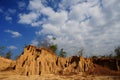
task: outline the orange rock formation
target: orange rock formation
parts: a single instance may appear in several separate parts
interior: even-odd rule
[[[50,50],[45,48],[38,48],[34,46],[28,45],[30,46],[25,47],[23,54],[20,56],[16,62],[15,70],[21,74],[24,75],[34,75],[49,74],[65,74],[78,73],[88,71],[89,69],[93,69],[93,64],[91,60],[91,59],[80,57],[74,56],[66,58],[59,57],[54,53]]]

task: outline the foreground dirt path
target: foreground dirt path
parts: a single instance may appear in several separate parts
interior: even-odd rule
[[[25,76],[20,75],[16,75],[16,73],[12,71],[3,71],[5,72],[0,72],[0,80],[120,80],[120,76],[91,76],[93,75],[89,76],[81,76],[80,74],[76,75],[75,75],[69,76],[71,75],[67,76],[63,76],[51,74],[41,75],[42,76],[37,75]]]

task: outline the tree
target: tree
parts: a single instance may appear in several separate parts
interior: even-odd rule
[[[113,58],[113,54],[111,53],[106,57],[111,58]]]
[[[66,53],[63,49],[63,47],[60,51],[59,56],[62,57],[66,57]]]
[[[37,40],[35,40],[39,43],[35,46],[39,47],[43,47],[48,48],[50,45],[51,44],[49,39],[46,37],[42,38],[37,38]]]
[[[94,55],[95,56],[90,57],[93,59],[97,59],[98,57]]]
[[[11,51],[8,51],[6,54],[6,58],[11,59],[12,54]]]
[[[83,48],[79,50],[77,54],[79,56],[83,56],[84,50]]]
[[[58,51],[57,50],[57,44],[55,44],[52,42],[50,41],[53,40],[53,41],[57,39],[54,37],[50,39],[46,37],[42,38],[44,39],[39,38],[37,39],[38,43],[38,45],[36,46],[40,47],[44,47],[49,49],[53,51],[54,52]]]
[[[53,45],[55,44],[51,45],[50,44],[49,49],[50,49],[54,52],[58,51],[57,50],[57,45]]]
[[[120,46],[116,47],[118,48],[115,48],[114,53],[115,51],[115,56],[116,58],[120,58]]]
[[[0,46],[0,55],[3,56],[4,56],[4,54],[5,46]]]

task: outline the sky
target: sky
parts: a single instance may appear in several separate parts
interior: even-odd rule
[[[62,48],[66,51],[68,56],[76,55],[77,53],[80,49],[84,49],[84,51],[85,55],[89,56],[94,55],[103,55],[110,54],[110,52],[114,50],[115,47],[120,46],[120,36],[119,38],[120,30],[120,0],[8,0],[0,0],[0,46],[6,46],[7,50],[11,50],[12,51],[14,56],[13,57],[22,53],[23,49],[26,44],[38,45],[38,38],[42,39],[42,38],[46,37],[51,43],[57,44],[59,50]],[[54,40],[51,38],[55,37],[56,39]]]

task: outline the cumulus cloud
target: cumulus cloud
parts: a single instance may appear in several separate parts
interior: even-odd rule
[[[58,5],[57,10],[52,6],[47,5],[47,0],[46,0],[45,4],[43,0],[31,0],[29,3],[28,7],[29,13],[22,13],[19,15],[20,21],[19,19],[19,23],[26,24],[28,24],[32,26],[39,26],[43,28],[36,32],[37,34],[37,36],[45,35],[52,36],[56,37],[56,40],[52,41],[56,44],[58,44],[58,48],[64,48],[68,53],[68,55],[75,55],[75,54],[80,48],[84,48],[86,54],[89,55],[95,54],[97,55],[101,55],[109,52],[116,46],[120,45],[120,38],[118,37],[120,33],[120,8],[119,4],[120,2],[119,0],[110,0],[112,1],[104,0],[62,0]],[[36,40],[35,42],[34,40],[35,44],[37,44]],[[53,1],[55,0],[51,0]]]
[[[22,9],[26,7],[26,3],[21,1],[17,3],[19,4],[18,5],[19,9]]]
[[[20,33],[12,30],[7,29],[9,30],[5,30],[5,32],[10,33],[12,36],[14,38],[22,36]]]
[[[11,15],[12,14],[16,13],[16,9],[8,9],[8,11]]]
[[[13,45],[9,45],[11,46],[8,46],[8,49],[14,50],[18,48],[17,47]]]
[[[9,21],[12,21],[12,17],[8,16],[7,17],[6,15],[5,20]]]
[[[39,41],[37,40],[33,40],[31,43],[31,45],[33,45],[37,46],[39,43]]]
[[[38,17],[39,19],[39,14],[35,13],[36,12],[32,12],[28,14],[21,14],[19,15],[20,19],[18,23],[27,24],[29,24],[33,26],[38,26],[42,23],[39,21],[37,22]]]
[[[11,17],[16,13],[16,9],[12,9],[10,8],[5,12],[4,13],[6,22],[7,21],[12,22],[13,18]]]
[[[0,7],[0,13],[4,12],[3,11]]]

